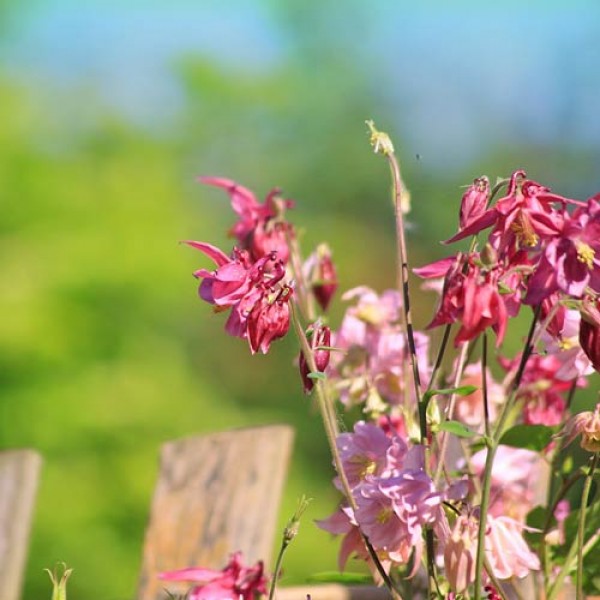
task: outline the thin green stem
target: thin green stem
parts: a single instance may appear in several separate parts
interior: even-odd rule
[[[474,600],[480,600],[485,550],[485,539],[487,515],[489,504],[491,488],[493,464],[498,445],[504,431],[509,416],[517,398],[517,393],[525,370],[526,364],[533,351],[532,341],[540,312],[540,304],[535,310],[519,365],[510,386],[510,393],[504,405],[495,430],[493,436],[486,438],[488,444],[481,497],[478,534],[478,544],[476,558]]]
[[[481,364],[482,390],[484,414],[485,432],[488,437],[491,435],[488,399],[487,366],[487,354],[488,350],[487,337],[487,332],[484,330],[482,337],[482,351]]]
[[[314,386],[316,391],[317,403],[334,463],[335,469],[339,477],[343,493],[353,511],[357,510],[357,505],[351,490],[336,443],[338,432],[333,406],[328,395],[328,389],[324,382],[317,379]],[[303,328],[297,315],[294,303],[290,303],[291,317],[300,346],[311,372],[318,372],[313,353]],[[393,597],[400,600],[399,595],[367,537],[361,532],[364,541],[370,556],[377,570]]]
[[[439,482],[444,466],[449,436],[448,432],[440,432],[439,435],[440,442],[439,443],[438,462],[434,479],[435,483]],[[461,348],[454,376],[453,387],[458,389],[463,373],[469,352],[470,344],[466,341]],[[451,420],[453,416],[457,395],[452,393],[446,410],[445,417],[446,420]]]
[[[595,453],[590,460],[589,470],[585,480],[582,496],[578,526],[577,545],[577,585],[576,600],[583,600],[583,557],[586,513],[588,500],[594,473],[598,462],[599,454]]]
[[[283,556],[289,544],[289,543],[284,540],[281,545],[279,550],[274,569],[270,586],[268,599],[273,600],[277,583],[280,575]]]

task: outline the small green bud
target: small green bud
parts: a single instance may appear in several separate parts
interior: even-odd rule
[[[53,571],[46,569],[44,570],[48,573],[53,585],[53,591],[51,600],[67,600],[67,592],[66,594],[67,581],[73,570],[67,568],[66,563],[58,563],[55,567]],[[62,574],[59,576],[59,571],[62,566]]]

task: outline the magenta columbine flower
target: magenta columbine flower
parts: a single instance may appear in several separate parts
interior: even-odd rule
[[[248,250],[254,261],[276,250],[279,259],[286,263],[289,257],[288,236],[293,236],[293,228],[283,217],[286,209],[293,207],[293,201],[280,198],[278,189],[272,190],[267,196],[264,203],[258,202],[253,192],[231,180],[225,178],[211,177],[198,177],[200,182],[224,189],[230,196],[232,208],[239,218],[232,228],[231,233],[238,241],[240,247]]]
[[[170,581],[183,581],[196,583],[188,596],[189,600],[255,600],[256,595],[267,593],[266,585],[267,581],[264,575],[264,567],[261,560],[253,567],[245,567],[242,562],[242,556],[239,551],[232,555],[228,564],[221,570],[217,570],[199,567],[187,568],[175,571],[159,573],[159,579]]]

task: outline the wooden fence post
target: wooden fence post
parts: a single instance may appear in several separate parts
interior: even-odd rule
[[[269,564],[280,502],[292,447],[293,431],[289,426],[278,425],[232,431],[188,438],[164,444],[161,450],[160,471],[151,507],[150,519],[145,538],[141,573],[137,600],[156,600],[166,598],[164,591],[166,583],[157,578],[158,573],[192,566],[222,568],[226,564],[231,553],[238,550],[242,551],[244,560],[249,563],[262,559]],[[169,581],[169,590],[184,591],[189,585],[179,588]]]
[[[40,455],[32,450],[9,450],[0,452],[0,599],[5,600],[19,600],[21,592],[24,568],[26,564],[29,535],[42,460]]]

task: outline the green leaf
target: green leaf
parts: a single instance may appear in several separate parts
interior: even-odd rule
[[[334,571],[329,572],[323,572],[311,575],[307,579],[308,582],[328,583],[340,583],[350,585],[372,584],[373,580],[371,576],[367,574],[346,572],[342,573]]]
[[[527,449],[534,451],[540,451],[547,447],[552,440],[553,435],[557,432],[558,428],[544,425],[528,425],[520,424],[514,426],[504,433],[499,443],[508,446]]]
[[[319,372],[311,372],[306,376],[310,379],[320,380],[324,380],[327,378],[326,377],[325,373]]]
[[[423,397],[423,401],[429,401],[433,396],[438,395],[448,395],[455,394],[459,396],[465,396],[473,393],[479,389],[477,386],[467,385],[454,388],[434,389],[429,391],[425,393]]]
[[[438,430],[445,431],[454,435],[465,438],[472,437],[477,435],[477,433],[468,428],[466,425],[457,421],[450,420],[441,422],[438,426]]]

